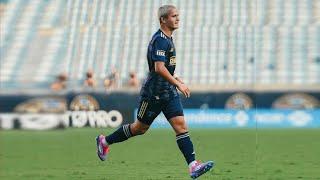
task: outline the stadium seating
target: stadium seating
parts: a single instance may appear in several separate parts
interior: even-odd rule
[[[195,85],[230,85],[251,85],[255,84],[268,85],[280,84],[297,85],[307,85],[320,84],[320,0],[214,0],[197,1],[193,0],[158,0],[154,1],[138,0],[76,0],[72,1],[56,0],[35,1],[29,0],[0,0],[1,30],[0,46],[1,54],[0,81],[5,88],[18,87],[28,84],[37,87],[47,87],[58,73],[65,72],[69,75],[69,80],[77,86],[83,80],[88,69],[93,69],[97,78],[102,80],[110,73],[112,68],[118,69],[120,76],[120,82],[125,82],[130,71],[137,71],[139,79],[143,79],[148,71],[146,60],[147,45],[153,33],[158,29],[157,8],[163,4],[175,4],[180,10],[181,27],[174,35],[175,42],[177,49],[177,73],[183,77],[188,83]]]

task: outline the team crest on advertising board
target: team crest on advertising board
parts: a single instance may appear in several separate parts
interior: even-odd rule
[[[20,113],[62,113],[66,111],[67,109],[67,103],[65,99],[60,97],[40,97],[38,98],[34,98],[23,102],[19,104],[15,107],[14,111]]]
[[[250,109],[253,105],[252,99],[247,95],[243,93],[237,93],[235,94],[234,94],[230,97],[228,99],[225,105],[225,108],[230,109],[246,109]]]
[[[311,95],[303,93],[290,93],[292,94],[287,94],[280,97],[273,102],[272,107],[278,109],[314,109],[320,107],[320,101],[315,97]]]
[[[98,101],[92,96],[90,95],[76,95],[78,96],[74,97],[70,104],[70,109],[73,110],[77,111],[81,110],[84,111],[88,111],[99,110],[100,109]]]

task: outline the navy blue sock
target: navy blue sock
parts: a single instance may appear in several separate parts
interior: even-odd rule
[[[195,154],[194,150],[193,145],[189,136],[188,132],[184,132],[186,133],[179,134],[176,136],[176,140],[180,150],[183,154],[188,165],[193,161],[195,160]]]
[[[111,134],[107,136],[106,137],[106,142],[110,145],[114,143],[116,143],[124,141],[128,139],[133,136],[130,128],[130,124],[125,124],[127,125],[124,125],[115,131]]]

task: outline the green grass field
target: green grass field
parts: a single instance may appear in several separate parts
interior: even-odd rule
[[[173,130],[166,130],[152,129],[143,136],[133,138],[123,143],[112,145],[109,158],[105,163],[98,160],[95,150],[95,137],[99,132],[110,133],[112,129],[89,129],[75,129],[44,131],[0,131],[0,179],[72,179],[124,180],[129,179],[145,180],[164,179],[189,179],[185,162],[177,147]],[[195,129],[191,129],[190,133],[195,147],[198,159],[205,160],[215,160],[216,168],[198,179],[228,179],[232,180],[239,179],[275,179],[291,180],[296,179],[320,179],[320,129],[300,130],[296,129],[280,130],[258,130],[258,146],[256,146],[256,130]]]

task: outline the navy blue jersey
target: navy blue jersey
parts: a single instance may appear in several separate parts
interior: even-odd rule
[[[176,53],[172,38],[167,36],[159,29],[153,36],[149,44],[148,48],[147,57],[149,69],[148,77],[143,85],[140,93],[142,97],[160,99],[168,99],[173,97],[178,96],[178,94],[175,86],[171,84],[161,76],[155,72],[155,61],[161,61],[165,63],[165,67],[167,68],[171,75],[173,75],[175,70],[176,64]]]

